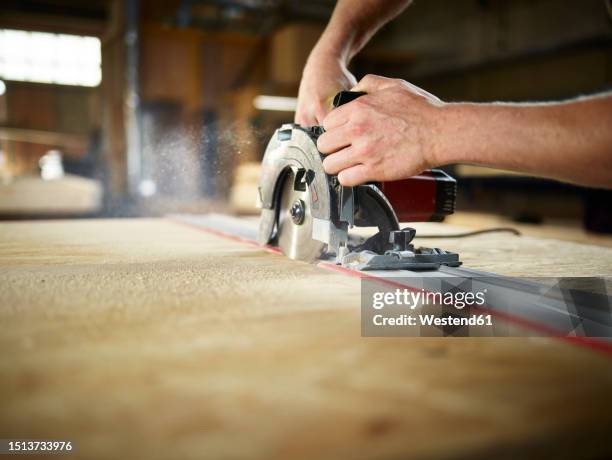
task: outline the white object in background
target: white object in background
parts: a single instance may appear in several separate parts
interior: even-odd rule
[[[293,97],[286,97],[263,95],[259,95],[254,98],[253,103],[254,107],[260,110],[281,111],[291,112],[295,112],[297,105],[297,98]]]
[[[99,38],[92,36],[86,36],[6,29],[0,29],[0,77],[6,80],[24,81],[93,87],[98,86],[101,81],[101,42]]]
[[[39,159],[39,164],[41,171],[41,175],[42,179],[47,180],[55,180],[64,177],[64,171],[62,161],[62,156],[60,150],[51,150]]]
[[[148,197],[153,196],[156,192],[156,185],[154,181],[150,179],[143,179],[139,184],[139,190],[140,194],[144,197]]]
[[[4,95],[6,91],[6,83],[5,85],[4,81],[0,80],[0,96]]]

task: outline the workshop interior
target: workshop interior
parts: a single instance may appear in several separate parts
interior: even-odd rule
[[[157,216],[172,212],[200,212],[259,213],[255,205],[259,163],[272,132],[283,123],[291,122],[303,66],[332,12],[334,1],[159,1],[135,2],[7,1],[2,7],[1,163],[0,214],[7,219],[29,218]],[[405,79],[448,101],[547,101],[586,95],[610,88],[610,21],[604,1],[589,1],[573,9],[571,2],[518,2],[513,6],[494,1],[433,2],[418,2],[374,37],[350,67],[357,77],[370,73]],[[527,223],[558,221],[571,228],[610,233],[610,194],[502,171],[457,164],[448,169],[458,181],[457,209]],[[51,59],[49,50],[64,46],[66,53]]]
[[[325,171],[316,143],[324,128],[293,123],[303,67],[334,11],[335,0],[3,0],[0,9],[0,328],[0,453],[30,453],[45,446],[81,458],[391,458],[438,459],[495,458],[611,458],[612,419],[612,191],[470,164],[448,164],[403,180],[346,187]],[[608,0],[417,0],[373,37],[349,65],[357,80],[370,73],[406,80],[447,102],[548,102],[598,94],[612,89],[612,3]],[[421,328],[417,335],[364,325],[366,297],[382,283],[385,289],[429,289],[444,276],[470,280],[469,289],[490,293],[495,321],[508,321],[502,333],[454,328]],[[345,88],[332,102],[339,108],[362,96]],[[594,280],[595,287],[577,291],[580,280]],[[488,314],[480,305],[471,312]]]

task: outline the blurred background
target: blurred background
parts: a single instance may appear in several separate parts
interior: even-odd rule
[[[211,212],[254,213],[259,163],[269,137],[281,123],[291,121],[303,64],[334,8],[334,0],[3,0],[0,12],[0,219],[69,217],[144,216],[183,212]],[[380,32],[351,65],[358,79],[368,72],[407,79],[448,101],[534,101],[566,98],[607,90],[612,86],[612,6],[608,0],[454,0],[420,0]],[[520,223],[558,220],[596,231],[612,231],[611,194],[464,164],[448,168],[459,180],[458,210],[504,216]]]

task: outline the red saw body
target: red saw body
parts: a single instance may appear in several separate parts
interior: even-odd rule
[[[390,203],[394,210],[399,222],[441,221],[447,216],[454,212],[456,197],[456,180],[451,177],[443,171],[434,169],[426,171],[418,175],[402,180],[378,183],[379,187]]]

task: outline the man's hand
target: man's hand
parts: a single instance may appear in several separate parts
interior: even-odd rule
[[[332,55],[327,55],[323,53],[319,53],[315,50],[310,57],[304,69],[303,76],[300,84],[295,121],[303,126],[309,126],[320,125],[325,117],[331,111],[333,98],[337,92],[351,88],[356,84],[356,79],[348,70],[346,65]]]
[[[356,78],[347,70],[348,63],[362,48],[379,28],[399,14],[412,0],[338,0],[329,23],[310,55],[304,69],[300,86],[295,121],[304,126],[320,125],[323,119],[331,111],[333,98],[337,92],[350,89],[356,84]]]
[[[347,186],[357,185],[369,181],[390,181],[410,177],[436,165],[437,140],[444,125],[442,117],[445,105],[440,99],[403,80],[367,75],[352,90],[366,92],[367,94],[330,112],[322,121],[326,132],[319,137],[317,145],[321,153],[328,154],[323,163],[325,171],[329,174],[337,174],[341,184]]]

